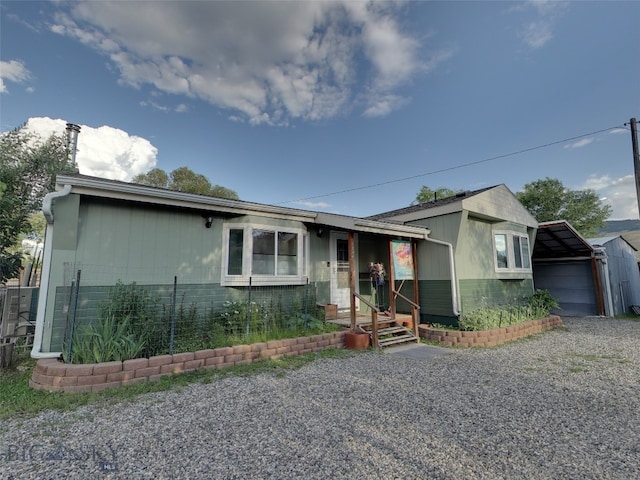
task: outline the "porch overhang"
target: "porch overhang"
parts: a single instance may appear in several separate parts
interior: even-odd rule
[[[427,238],[431,231],[424,227],[411,226],[393,222],[386,222],[339,215],[320,212],[318,212],[314,221],[310,223],[346,231],[350,231],[360,233],[369,233],[395,237],[399,237],[413,239],[423,239]]]

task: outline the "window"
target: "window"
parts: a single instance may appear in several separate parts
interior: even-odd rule
[[[519,268],[529,269],[530,265],[529,248],[528,237],[515,235],[513,237],[513,243],[515,262],[515,268],[521,269]]]
[[[507,238],[507,234],[496,234],[495,237],[496,264],[497,268],[508,268],[508,261]]]
[[[221,283],[223,285],[248,285],[251,278],[252,284],[261,285],[294,284],[305,283],[307,268],[308,234],[301,228],[282,228],[241,224],[225,225],[224,231],[225,261]]]
[[[496,272],[518,272],[531,271],[529,240],[527,236],[511,232],[494,232],[494,254]]]
[[[243,239],[244,231],[241,229],[229,229],[228,256],[228,264],[227,275],[242,275],[243,267]]]

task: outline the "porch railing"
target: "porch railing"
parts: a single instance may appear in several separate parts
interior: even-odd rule
[[[399,297],[406,302],[411,306],[412,329],[417,338],[419,337],[418,326],[418,313],[420,306],[403,295],[398,291],[391,289],[391,292],[394,296],[394,298]]]
[[[354,298],[358,299],[370,308],[371,312],[372,328],[371,326],[372,342],[372,346],[377,349],[378,345],[378,319],[379,309],[358,293],[354,293]],[[352,310],[352,330],[355,330],[356,326],[355,318],[356,312]]]

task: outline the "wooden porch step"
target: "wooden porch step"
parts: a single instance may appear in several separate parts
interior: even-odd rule
[[[410,333],[400,335],[383,339],[379,339],[378,344],[381,349],[387,346],[396,344],[400,343],[417,342],[417,337]]]
[[[398,333],[403,332],[407,332],[407,331],[406,327],[400,326],[389,326],[391,327],[379,328],[378,331],[378,335],[379,337],[385,335]]]

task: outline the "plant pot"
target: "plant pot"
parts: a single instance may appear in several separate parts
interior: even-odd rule
[[[370,338],[369,333],[365,332],[355,331],[348,331],[345,335],[345,348],[355,350],[360,350],[367,349],[370,344]]]

